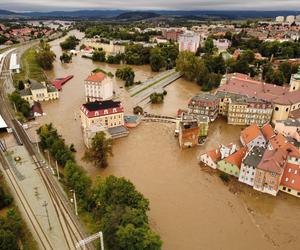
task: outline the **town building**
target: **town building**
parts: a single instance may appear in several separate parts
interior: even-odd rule
[[[89,102],[99,101],[112,99],[113,95],[113,83],[112,79],[101,72],[97,72],[99,73],[93,73],[86,78],[84,83],[85,85],[85,91],[86,101]]]
[[[275,21],[279,23],[283,23],[285,21],[285,17],[283,16],[277,16],[275,20]]]
[[[180,121],[179,133],[178,137],[179,141],[179,144],[180,148],[190,148],[195,146],[198,145],[199,141],[199,128],[197,120],[193,120],[189,121],[185,120],[181,122]]]
[[[261,100],[254,98],[241,98],[234,100],[228,104],[228,112],[227,116],[228,124],[237,125],[249,125],[255,123],[261,126],[271,121],[272,116],[273,108],[271,103]]]
[[[291,78],[290,86],[289,88],[265,83],[251,79],[249,76],[241,74],[230,74],[226,76],[222,81],[221,86],[217,89],[216,94],[220,99],[219,105],[223,108],[219,112],[227,113],[229,104],[233,101],[228,101],[228,97],[235,96],[235,98],[239,97],[244,98],[254,98],[265,101],[273,104],[272,122],[275,122],[277,120],[285,120],[289,117],[296,118],[294,119],[300,118],[300,67],[298,73],[293,75]]]
[[[241,164],[242,160],[244,157],[246,153],[246,149],[247,148],[243,147],[231,155],[230,155],[224,159],[218,162],[218,169],[230,175],[232,175],[236,177],[239,177]]]
[[[26,100],[31,103],[36,102],[54,100],[59,98],[59,91],[53,86],[44,82],[40,83],[34,80],[30,80],[29,82],[25,84],[25,88],[22,90],[20,90],[20,94],[23,99]]]
[[[171,29],[167,29],[162,32],[163,37],[167,40],[170,41],[177,42],[179,38],[179,36],[184,32],[180,29],[172,28]]]
[[[214,169],[216,169],[218,168],[218,164],[217,163],[227,157],[236,152],[236,145],[234,144],[230,144],[226,146],[222,145],[221,145],[216,149],[210,150],[210,151],[199,156],[199,162]]]
[[[281,180],[287,161],[286,162],[288,151],[281,148],[273,150],[266,150],[261,161],[257,166],[253,184],[253,188],[261,192],[270,194],[276,196],[279,190],[279,187]]]
[[[116,127],[124,125],[124,109],[121,103],[122,102],[110,100],[102,101],[89,102],[81,106],[80,111],[81,122],[83,129],[88,128],[94,125],[101,127],[105,129]]]
[[[280,121],[276,121],[274,130],[278,133],[280,133],[284,135],[286,137],[291,137],[300,142],[300,121],[298,120],[292,119],[288,119],[286,120]]]
[[[199,94],[195,96],[189,101],[188,107],[190,113],[197,116],[202,116],[204,115],[209,117],[210,121],[214,121],[217,118],[219,109],[218,107],[219,103],[219,98],[214,95],[210,94]]]
[[[276,136],[275,132],[273,128],[270,124],[271,123],[267,123],[265,124],[261,127],[261,131],[265,139],[268,141],[270,140]]]
[[[300,198],[300,168],[299,163],[297,164],[287,163],[287,164],[284,171],[279,188],[282,191]]]
[[[295,22],[295,16],[291,15],[290,15],[286,17],[286,22],[291,24],[291,23]]]
[[[255,146],[248,151],[241,164],[241,167],[239,177],[239,181],[248,185],[253,186],[255,174],[256,172],[256,168],[261,161],[262,158],[266,149],[267,148]]]
[[[243,146],[247,147],[249,151],[253,146],[265,147],[267,143],[267,142],[260,129],[257,124],[253,123],[242,131],[241,133],[240,140]]]
[[[214,39],[213,42],[214,46],[217,48],[219,53],[221,53],[227,51],[227,49],[231,47],[231,42],[227,39]]]
[[[178,40],[179,46],[179,50],[180,52],[185,51],[189,51],[195,53],[196,53],[198,48],[200,44],[200,38],[199,34],[197,34],[193,32],[190,31],[180,35]]]
[[[108,43],[104,43],[99,40],[99,39],[94,38],[92,39],[86,39],[84,40],[84,44],[89,47],[97,49],[101,49],[106,52],[106,55],[115,55],[125,53],[125,46],[120,44],[116,41],[109,41]]]

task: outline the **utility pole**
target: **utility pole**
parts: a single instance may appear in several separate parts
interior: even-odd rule
[[[71,190],[69,191],[73,192],[73,197],[75,212],[75,213],[77,217],[78,215],[77,203],[75,190]]]
[[[38,152],[40,155],[40,151],[39,144],[37,134],[35,135],[36,137],[36,141]]]
[[[48,204],[45,200],[42,206],[45,207],[46,214],[48,222],[49,228],[49,230],[53,230],[52,229],[50,222],[48,211],[47,207],[48,205]]]
[[[60,180],[60,176],[59,171],[57,160],[55,161],[56,165],[56,170],[57,172],[58,180]]]

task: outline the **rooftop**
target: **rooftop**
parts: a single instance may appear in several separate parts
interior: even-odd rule
[[[276,173],[280,175],[282,174],[286,163],[286,160],[288,152],[285,150],[280,148],[278,149],[270,150],[266,150],[261,161],[258,165],[257,168],[268,172]]]
[[[260,129],[256,123],[254,123],[252,124],[246,128],[241,132],[241,136],[246,144],[247,144],[256,138],[261,135],[263,135]]]
[[[82,105],[89,111],[96,111],[106,109],[112,108],[116,108],[121,106],[121,102],[117,101],[109,100],[105,101],[100,101],[90,102]]]
[[[281,185],[295,190],[300,191],[300,166],[295,164],[287,163],[281,181]]]
[[[94,73],[87,77],[86,80],[87,81],[99,82],[103,81],[106,77],[106,75],[104,73],[100,72],[96,73]]]
[[[272,127],[269,123],[265,124],[261,129],[261,131],[264,136],[267,140],[269,140],[275,136],[275,133]]]
[[[246,149],[247,148],[243,147],[231,155],[224,159],[227,162],[233,165],[235,165],[239,168],[240,168],[242,160],[244,157],[246,153]]]
[[[260,162],[263,156],[266,149],[267,148],[255,146],[248,152],[246,156],[243,160],[243,163],[246,165],[251,166],[255,168],[257,167],[257,166]]]

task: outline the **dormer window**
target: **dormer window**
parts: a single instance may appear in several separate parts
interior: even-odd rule
[[[95,116],[99,116],[99,112],[97,110],[95,113]]]
[[[104,114],[107,115],[108,114],[108,110],[106,110],[108,109],[104,110]]]
[[[117,111],[117,109],[115,108],[113,108],[113,113],[116,113]]]

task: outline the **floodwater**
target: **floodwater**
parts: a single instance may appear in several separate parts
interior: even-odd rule
[[[216,173],[211,173],[200,167],[197,162],[197,155],[223,143],[238,142],[240,127],[227,125],[223,120],[218,120],[210,126],[209,137],[205,145],[201,147],[187,150],[180,150],[177,141],[174,137],[174,125],[169,124],[143,123],[137,128],[132,130],[128,137],[114,141],[114,156],[110,160],[110,165],[106,170],[101,170],[81,161],[84,149],[78,114],[80,105],[84,103],[84,80],[91,71],[97,67],[114,73],[119,66],[95,63],[88,59],[84,59],[79,56],[73,58],[72,64],[61,64],[57,58],[52,72],[47,72],[49,79],[73,74],[74,78],[64,86],[60,96],[60,100],[43,104],[43,108],[47,115],[38,119],[39,124],[52,122],[69,144],[73,142],[78,152],[76,156],[78,160],[91,176],[106,176],[112,174],[130,179],[143,194],[150,200],[150,211],[149,215],[152,227],[160,234],[164,243],[163,249],[170,250],[227,249],[299,249],[300,215],[299,199],[280,193],[276,198],[254,192],[250,188],[236,184],[239,192],[233,192],[230,187],[223,184]],[[174,115],[178,108],[185,108],[189,99],[200,90],[196,84],[180,79],[167,87],[168,94],[165,99],[164,104],[147,108],[149,112],[167,115]],[[115,81],[115,86],[118,98],[122,100],[126,113],[132,113],[132,104],[130,98],[120,81]],[[133,66],[137,80],[144,80],[154,75],[148,66]],[[58,59],[61,54],[59,43],[62,39],[50,43]],[[78,38],[81,33],[75,32]]]

